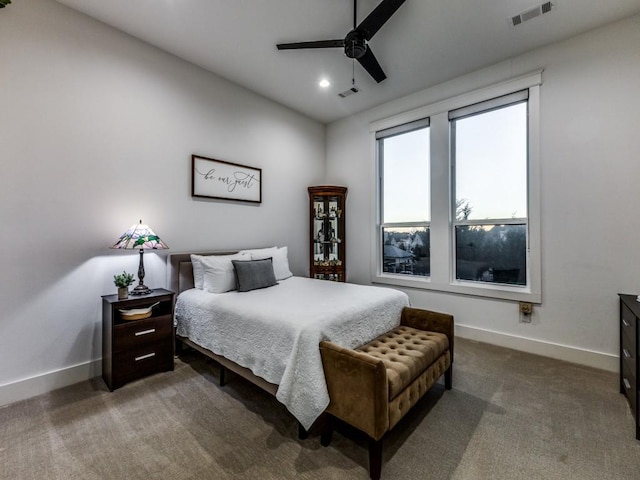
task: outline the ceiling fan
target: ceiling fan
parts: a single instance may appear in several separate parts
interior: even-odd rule
[[[367,72],[379,83],[387,77],[367,43],[375,34],[391,17],[406,0],[384,0],[356,27],[357,0],[354,0],[354,27],[343,39],[277,44],[277,50],[328,48],[344,48],[344,52],[347,57],[358,61]]]

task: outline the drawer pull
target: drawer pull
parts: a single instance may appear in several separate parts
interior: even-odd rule
[[[149,358],[153,357],[156,355],[155,352],[153,353],[151,353],[137,357],[135,357],[135,361],[140,361]]]
[[[631,388],[630,382],[625,378],[623,380],[624,385],[627,390],[630,390]]]
[[[631,356],[629,352],[626,348],[623,348],[623,354],[626,359],[627,359],[631,358]]]
[[[145,330],[137,332],[135,332],[135,336],[140,336],[148,334],[155,333],[155,328],[153,328],[151,329]]]
[[[630,327],[631,325],[627,320],[623,318],[622,321],[622,322],[625,328],[626,327]]]

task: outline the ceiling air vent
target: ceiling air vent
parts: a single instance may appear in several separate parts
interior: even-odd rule
[[[354,94],[359,92],[361,90],[357,89],[359,88],[353,87],[340,93],[338,93],[338,96],[342,98],[346,98],[346,97]]]
[[[511,26],[516,26],[533,19],[544,14],[551,12],[552,8],[556,7],[556,2],[549,1],[542,4],[528,9],[514,16],[510,17],[509,22]]]

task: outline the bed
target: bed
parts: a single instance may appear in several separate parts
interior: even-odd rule
[[[282,267],[274,262],[273,268],[280,276],[276,285],[242,292],[231,290],[212,294],[204,288],[195,288],[194,267],[190,253],[170,254],[167,259],[168,287],[178,294],[175,309],[176,335],[178,340],[213,359],[223,367],[238,374],[272,394],[286,407],[304,429],[308,430],[330,403],[318,343],[327,340],[350,349],[368,342],[399,324],[402,309],[410,304],[407,295],[400,291],[386,288],[340,283],[286,275],[282,278]],[[208,262],[240,254],[236,251],[198,253],[198,258],[207,257]],[[252,261],[269,254],[267,249],[247,250]]]

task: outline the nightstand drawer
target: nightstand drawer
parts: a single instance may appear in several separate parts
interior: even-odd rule
[[[173,328],[171,315],[163,315],[165,316],[153,317],[148,319],[132,321],[126,324],[114,326],[113,347],[113,352],[135,349],[139,346],[152,344],[172,338],[172,334]]]
[[[139,346],[126,351],[114,353],[113,360],[113,381],[115,385],[120,385],[133,380],[144,377],[152,373],[171,370],[174,369],[173,344],[170,338],[156,344]]]

